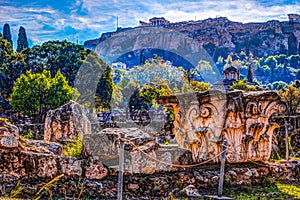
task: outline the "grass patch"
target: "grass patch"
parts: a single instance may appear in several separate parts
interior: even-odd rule
[[[279,183],[276,183],[277,188],[282,192],[287,193],[285,194],[291,195],[297,198],[300,198],[300,187],[298,186],[291,185]]]
[[[249,200],[254,200],[258,199],[263,200],[280,199],[300,199],[300,187],[290,184],[285,184],[278,182],[275,183],[271,185],[253,186],[247,186],[233,187],[228,190],[224,191],[224,195],[232,197],[236,199]]]

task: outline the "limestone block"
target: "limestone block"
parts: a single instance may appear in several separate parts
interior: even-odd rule
[[[3,120],[0,120],[0,147],[3,148],[17,148],[19,144],[18,142],[19,138],[19,132],[17,127],[13,125],[7,123]]]
[[[45,121],[44,140],[49,141],[56,142],[54,141],[72,140],[79,136],[83,137],[84,134],[91,134],[91,126],[87,116],[86,115],[82,106],[74,101],[70,101],[70,102],[54,110],[48,111]]]
[[[87,179],[100,180],[104,178],[108,175],[108,171],[103,165],[100,161],[90,158],[88,163],[85,167],[85,176]]]

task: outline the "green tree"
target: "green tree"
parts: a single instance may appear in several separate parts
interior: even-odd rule
[[[154,57],[154,58],[147,60],[144,65],[134,67],[128,72],[124,78],[128,79],[133,82],[137,81],[142,85],[143,85],[154,82],[157,77],[161,79],[165,78],[169,83],[171,86],[171,83],[176,83],[179,87],[183,84],[181,84],[181,80],[183,77],[183,68],[181,67],[177,68],[164,61],[161,57],[155,56]]]
[[[277,56],[277,60],[279,64],[283,64],[286,65],[288,61],[287,56],[285,54],[281,54]]]
[[[248,69],[247,80],[249,83],[253,83],[253,76],[252,65],[249,65]]]
[[[191,85],[194,91],[196,92],[209,90],[210,88],[210,87],[209,83],[196,81],[191,81]]]
[[[10,108],[11,107],[8,102],[8,98],[10,95],[12,90],[13,84],[13,79],[12,77],[16,75],[18,70],[14,70],[14,66],[16,58],[15,54],[13,51],[12,45],[5,39],[4,38],[0,32],[0,105],[1,113],[4,114],[4,110],[6,110]]]
[[[4,115],[4,111],[10,108],[9,101],[8,103],[7,99],[10,94],[10,91],[8,87],[9,80],[5,73],[4,73],[0,71],[0,108],[2,116]]]
[[[281,95],[286,102],[287,104],[287,110],[288,114],[295,114],[297,110],[298,106],[300,102],[300,90],[292,84],[288,86],[288,87],[284,92],[280,92]]]
[[[64,75],[71,86],[74,86],[74,81],[76,77],[78,71],[83,64],[86,59],[88,54],[94,54],[90,50],[86,50],[80,45],[65,41],[49,41],[42,44],[41,46],[37,45],[29,49],[22,51],[26,56],[25,62],[29,66],[31,71],[35,73],[41,73],[45,69],[50,71],[53,78],[59,69],[63,75]]]
[[[212,77],[215,77],[215,72],[213,70],[212,66],[209,61],[204,60],[200,60],[198,63],[198,64],[193,70],[192,68],[192,72],[191,72],[193,76],[192,77],[193,80],[202,81],[203,79],[207,81],[212,79]]]
[[[9,24],[5,24],[3,28],[3,35],[4,39],[5,39],[10,43],[12,44],[10,45],[13,45],[12,38],[10,31],[10,27]]]
[[[268,84],[268,88],[272,90],[278,90],[276,91],[285,90],[287,89],[289,85],[286,83],[282,81],[275,81],[275,82]]]
[[[130,99],[135,90],[140,90],[140,84],[138,82],[130,81],[129,79],[125,78],[123,78],[120,83],[120,88],[122,96],[121,103],[120,101],[119,106],[125,108],[129,107],[129,105]]]
[[[68,85],[64,77],[59,73],[52,79],[49,71],[45,70],[41,73],[36,73],[34,74],[29,71],[22,75],[15,81],[11,97],[10,102],[14,110],[21,111],[26,115],[32,117],[33,121],[40,123],[44,121],[47,111],[51,108],[55,108],[67,102],[71,99],[72,94],[74,90]]]
[[[110,109],[111,107],[112,96],[114,84],[113,85],[113,80],[110,66],[102,62],[102,66],[104,69],[104,70],[99,80],[96,91],[95,98],[95,102],[96,110],[105,109]]]
[[[14,84],[13,90],[10,102],[14,110],[20,111],[29,116],[33,117],[34,121],[42,122],[42,112],[46,107],[46,103],[50,86],[50,74],[47,70],[42,73],[33,74],[29,71],[27,71],[26,74],[22,74],[16,81]]]
[[[125,74],[126,76],[126,70],[118,69],[114,69],[113,72],[113,80],[115,84],[118,84],[119,82],[122,78],[122,76],[123,78]]]
[[[265,62],[265,65],[269,66],[270,70],[270,81],[274,82],[272,81],[276,80],[274,79],[275,69],[277,65],[277,61],[275,56],[270,56],[266,58],[264,62]]]
[[[4,38],[2,34],[0,32],[0,71],[4,71],[8,69],[4,68],[8,66],[6,65],[12,60],[13,52],[13,48],[11,44],[5,39]]]
[[[173,92],[170,87],[166,79],[165,78],[161,79],[158,78],[160,77],[156,77],[154,82],[152,83],[147,84],[142,87],[142,91],[140,94],[140,95],[143,99],[144,103],[148,104],[150,108],[152,106],[153,106],[157,108],[158,106],[158,105],[156,101],[157,98],[163,95],[169,95],[173,94]]]
[[[122,92],[122,88],[118,85],[113,84],[115,85],[113,85],[112,100],[111,105],[112,107],[116,107],[120,106],[121,103],[123,98]]]
[[[154,105],[156,104],[155,99],[156,99],[160,96],[161,96],[162,93],[156,85],[151,85],[153,86],[148,85],[144,85],[141,94],[140,92],[140,96],[143,98],[143,102],[147,104]]]
[[[76,79],[74,85],[80,94],[80,95],[77,101],[86,108],[89,113],[89,116],[93,118],[93,113],[96,106],[97,111],[103,107],[102,103],[103,103],[104,99],[99,99],[102,98],[101,93],[104,95],[106,94],[106,84],[102,86],[104,80],[100,81],[107,76],[107,64],[102,61],[95,52],[91,52],[83,62],[81,67],[77,74]],[[104,98],[110,98],[111,95]]]
[[[71,99],[76,100],[76,99],[79,95],[78,91],[70,86],[65,78],[59,69],[54,78],[51,79],[51,84],[49,89],[49,93],[47,101],[47,104],[50,105],[51,109],[55,109],[60,106],[70,101]]]
[[[288,57],[288,60],[290,64],[290,67],[297,69],[299,69],[300,67],[300,55],[292,55]]]
[[[26,48],[28,48],[28,43],[26,33],[25,28],[21,26],[19,30],[17,42],[17,52],[19,52]]]

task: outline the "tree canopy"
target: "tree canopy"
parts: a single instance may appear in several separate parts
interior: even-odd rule
[[[23,51],[26,57],[25,61],[31,71],[41,73],[45,69],[50,71],[53,78],[59,69],[66,78],[70,85],[73,86],[76,75],[79,69],[83,63],[87,56],[92,51],[86,50],[80,45],[75,44],[70,42],[62,41],[50,41],[42,44],[41,46],[37,45],[29,49]]]
[[[28,71],[20,76],[15,82],[12,93],[11,97],[10,102],[14,109],[23,113],[28,116],[31,116],[35,122],[43,122],[45,118],[46,112],[50,109],[54,109],[63,104],[67,103],[72,97],[76,92],[71,86],[69,86],[64,76],[58,71],[55,77],[51,79],[50,71],[45,70],[41,73],[32,73]]]

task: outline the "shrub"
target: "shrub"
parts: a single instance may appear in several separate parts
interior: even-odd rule
[[[247,85],[244,80],[240,80],[234,83],[233,84],[230,88],[239,90],[250,91],[256,91],[256,87],[252,85]]]
[[[32,139],[33,138],[33,134],[30,132],[23,135],[20,135],[20,138],[23,139]]]
[[[6,122],[7,124],[11,124],[12,123],[8,120],[10,119],[0,117],[0,120],[2,120]]]
[[[79,135],[76,140],[71,142],[66,145],[64,150],[63,151],[65,155],[71,157],[76,158],[80,158],[82,153],[83,146],[82,139]]]

